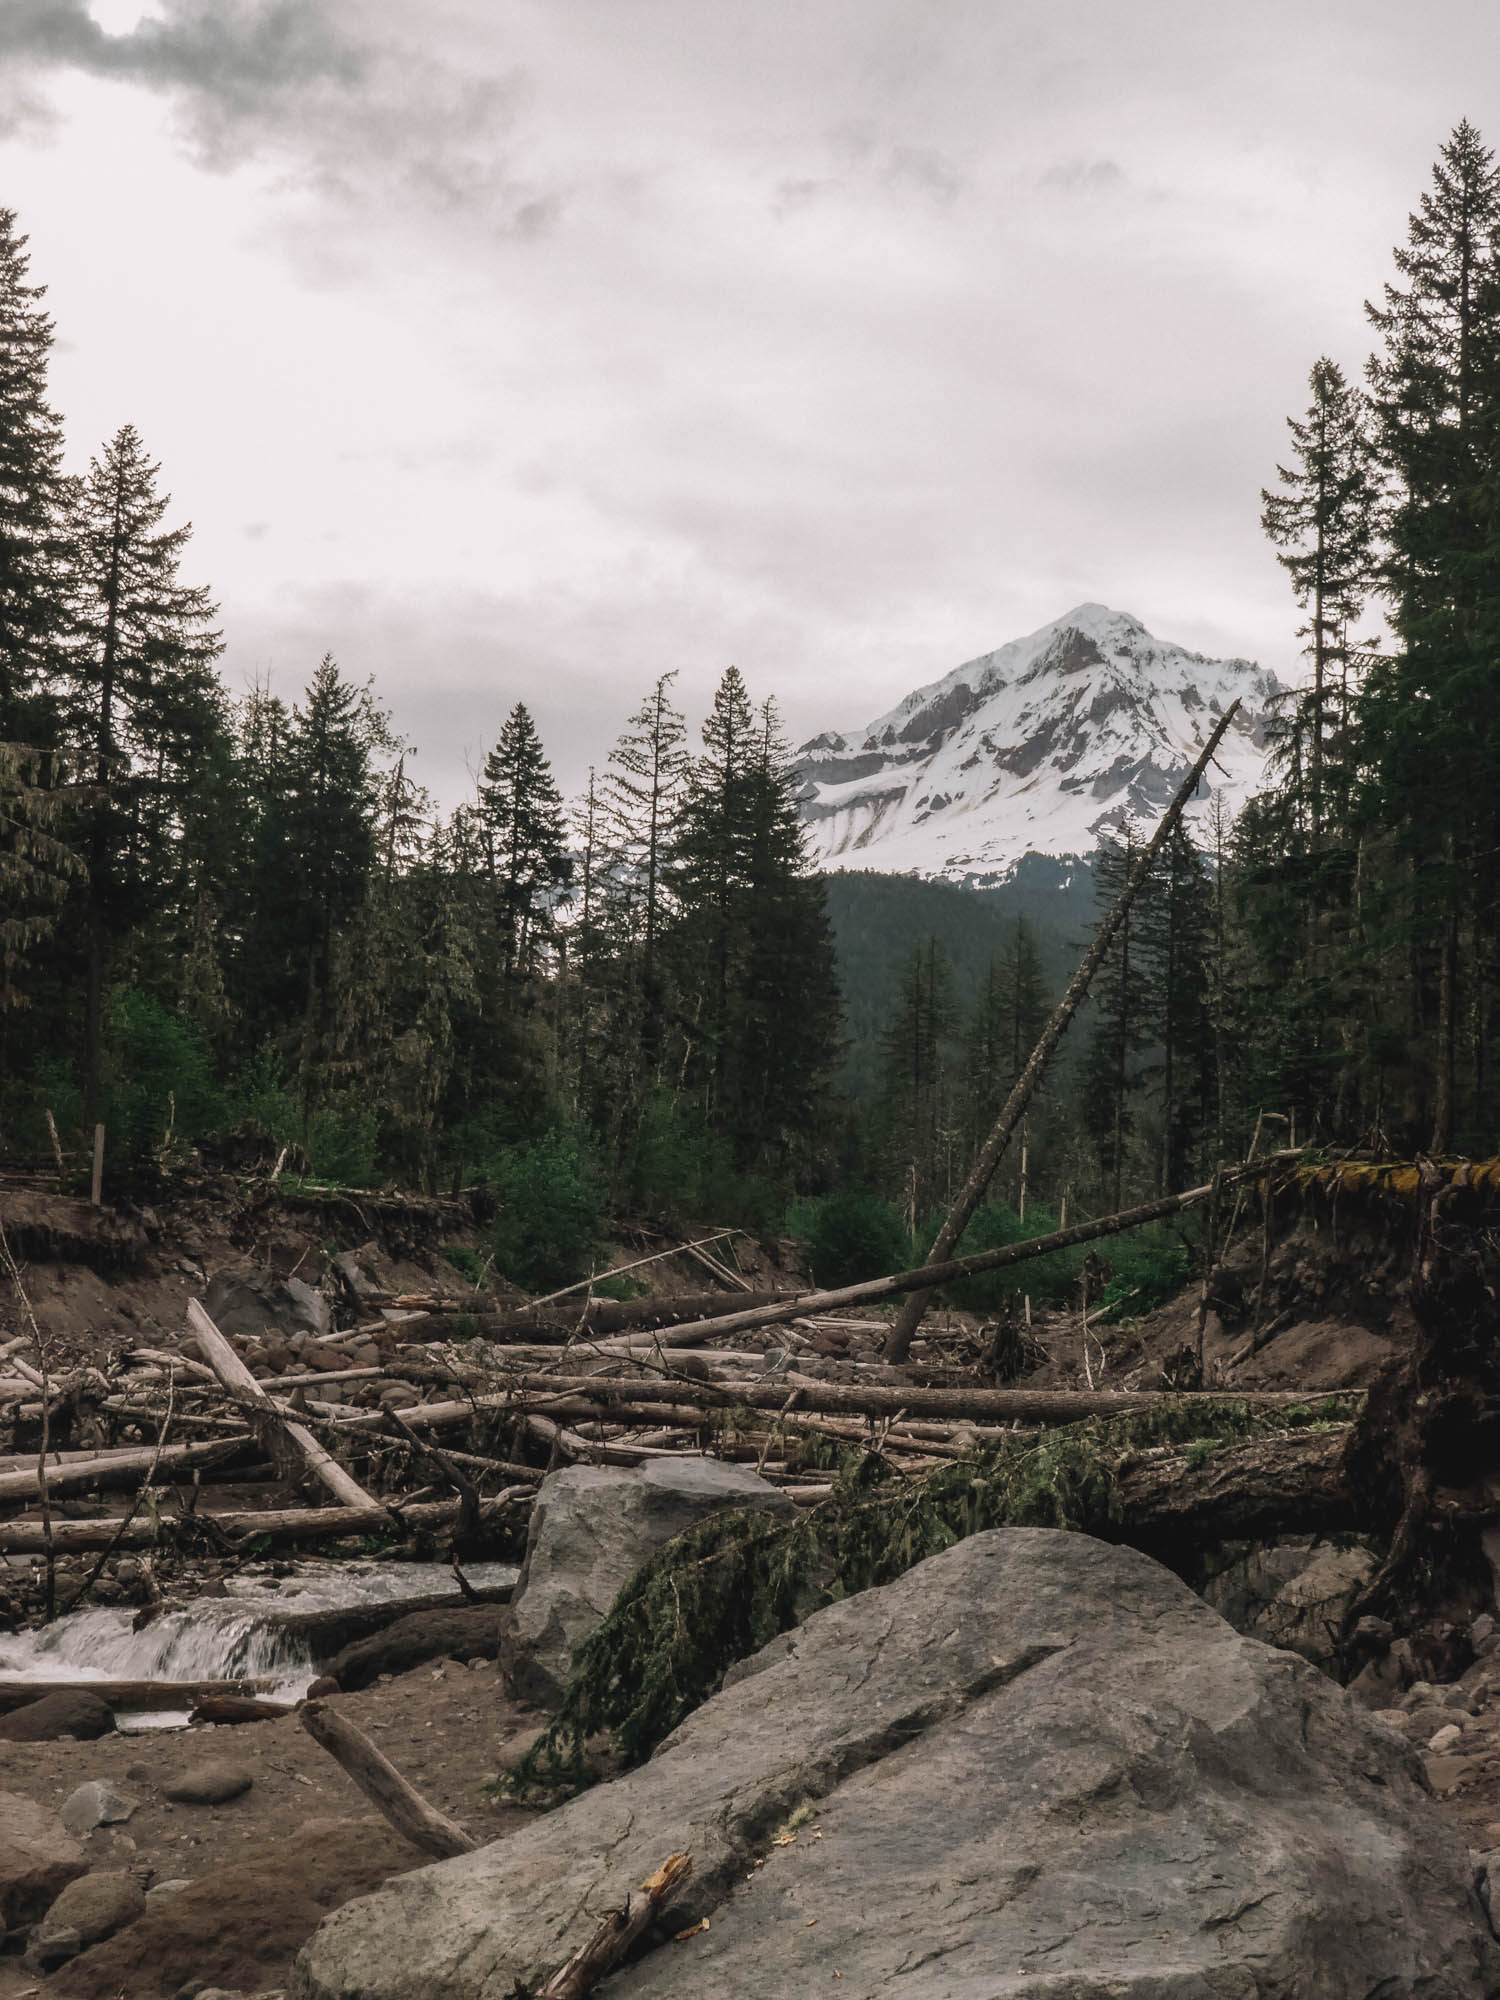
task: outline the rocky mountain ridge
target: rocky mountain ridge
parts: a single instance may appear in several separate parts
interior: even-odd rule
[[[1283,687],[1275,675],[1244,658],[1215,660],[1154,637],[1133,615],[1085,603],[1038,631],[961,665],[862,728],[819,734],[798,751],[799,801],[811,849],[823,869],[873,869],[987,885],[1005,881],[1025,853],[1086,856],[1130,817],[1153,823],[1188,772],[1224,709],[1237,696],[1242,706],[1216,756],[1217,779],[1192,810],[1200,818],[1215,793],[1234,811],[1263,781],[1269,712]]]

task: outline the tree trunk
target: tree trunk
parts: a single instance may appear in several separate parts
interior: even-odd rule
[[[479,1844],[467,1831],[441,1813],[420,1795],[361,1730],[344,1716],[316,1701],[305,1702],[297,1714],[303,1729],[333,1757],[394,1828],[414,1846],[443,1860],[474,1851]]]
[[[1184,811],[1239,706],[1238,699],[1230,704],[1146,847],[1141,851],[1117,900],[1105,918],[1024,1069],[939,1232],[926,1261],[935,1266],[950,1257],[987,1190],[994,1173],[1054,1051],[1081,1004],[1152,865]],[[924,1291],[906,1304],[893,1324],[885,1352],[889,1361],[904,1361],[928,1301]]]

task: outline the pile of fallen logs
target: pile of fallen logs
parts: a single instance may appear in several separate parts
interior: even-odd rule
[[[975,1450],[1005,1432],[1160,1407],[1162,1391],[929,1387],[879,1357],[889,1322],[857,1315],[892,1297],[1175,1213],[1209,1193],[1206,1187],[1036,1240],[831,1291],[596,1302],[549,1300],[523,1311],[480,1294],[463,1302],[468,1337],[454,1340],[453,1302],[407,1296],[360,1308],[381,1314],[320,1338],[291,1369],[256,1339],[227,1339],[196,1300],[175,1345],[142,1346],[49,1380],[44,1355],[24,1335],[0,1348],[0,1404],[20,1432],[46,1420],[47,1446],[0,1460],[0,1552],[54,1556],[154,1547],[235,1550],[252,1537],[305,1542],[355,1535],[400,1536],[450,1530],[468,1548],[487,1535],[514,1542],[545,1471],[564,1462],[623,1465],[704,1454],[748,1463],[804,1505],[825,1497],[836,1446],[873,1451],[897,1473],[917,1473]],[[1347,1509],[1327,1431],[1302,1431],[1220,1455],[1211,1466],[1141,1473],[1138,1504],[1147,1513],[1214,1516],[1225,1533],[1245,1533],[1273,1507],[1281,1529],[1344,1526]],[[84,1423],[113,1438],[103,1449],[67,1448]],[[1297,1398],[1265,1394],[1238,1399],[1272,1405]]]

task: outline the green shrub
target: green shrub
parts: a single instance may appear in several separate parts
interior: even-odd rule
[[[221,1121],[225,1107],[209,1051],[191,1026],[170,1014],[153,997],[123,985],[112,990],[107,1018],[102,1113],[107,1128],[110,1157],[117,1162],[135,1164],[180,1148]]]
[[[595,1297],[617,1302],[626,1302],[644,1295],[648,1287],[627,1275],[616,1275],[607,1273],[594,1279],[590,1288]]]
[[[910,1239],[897,1209],[861,1189],[847,1189],[832,1195],[798,1202],[786,1212],[787,1233],[806,1243],[813,1277],[817,1285],[833,1288],[907,1269],[915,1260]]]
[[[1077,1282],[1082,1257],[1077,1251],[1061,1251],[972,1277],[945,1289],[945,1295],[960,1308],[978,1313],[997,1312],[1028,1294],[1037,1303],[1063,1303],[1069,1299]],[[985,1204],[972,1217],[958,1247],[958,1255],[969,1255],[1018,1243],[1054,1232],[1059,1227],[1055,1216],[1040,1207],[1031,1207],[1024,1222],[1013,1210],[999,1204]],[[941,1216],[929,1216],[920,1235],[923,1256],[936,1236]]]
[[[1141,1316],[1164,1304],[1180,1291],[1190,1276],[1190,1259],[1187,1247],[1175,1239],[1142,1232],[1138,1237],[1125,1239],[1108,1253],[1112,1275],[1094,1303],[1093,1317],[1106,1323]]]
[[[266,1041],[235,1078],[228,1097],[228,1121],[234,1127],[255,1126],[277,1147],[298,1146],[306,1158],[309,1178],[347,1187],[371,1187],[381,1179],[379,1123],[375,1111],[353,1099],[336,1099],[317,1108],[304,1120],[301,1104],[274,1044]]]
[[[342,1186],[360,1188],[375,1185],[380,1178],[379,1159],[379,1123],[373,1110],[331,1106],[315,1111],[308,1120],[303,1142],[312,1178]]]
[[[453,1269],[468,1280],[476,1289],[488,1281],[485,1264],[474,1250],[458,1244],[442,1245],[441,1254]]]
[[[604,1213],[601,1191],[572,1140],[554,1135],[508,1149],[495,1160],[488,1174],[497,1208],[488,1236],[496,1270],[513,1283],[533,1292],[549,1290],[588,1275],[602,1238]]]

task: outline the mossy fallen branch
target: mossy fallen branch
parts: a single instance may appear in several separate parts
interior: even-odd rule
[[[1121,1517],[1121,1477],[1147,1452],[1186,1445],[1223,1446],[1347,1420],[1350,1400],[1332,1398],[1313,1404],[1259,1410],[1235,1400],[1164,1403],[1160,1408],[1020,1435],[915,1479],[896,1476],[876,1457],[837,1447],[840,1475],[830,1499],[789,1519],[752,1512],[713,1516],[667,1545],[628,1583],[598,1631],[579,1649],[559,1713],[514,1769],[509,1788],[524,1796],[565,1794],[588,1783],[583,1745],[605,1731],[626,1763],[641,1762],[699,1704],[718,1689],[728,1669],[832,1600],[893,1581],[916,1563],[974,1533],[1001,1526],[1038,1526],[1107,1534]]]

